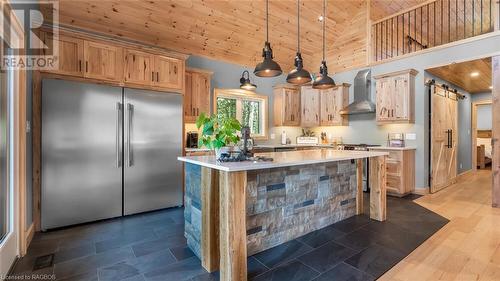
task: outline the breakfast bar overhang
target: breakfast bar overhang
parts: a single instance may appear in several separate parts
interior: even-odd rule
[[[240,281],[247,280],[247,256],[280,244],[354,215],[363,213],[362,162],[363,158],[370,158],[369,174],[370,182],[370,219],[384,221],[386,217],[386,152],[360,151],[343,151],[328,149],[258,154],[262,156],[273,158],[273,161],[255,162],[250,161],[221,163],[213,156],[178,157],[178,160],[185,162],[185,179],[186,183],[185,208],[186,234],[189,246],[201,260],[203,266],[209,273],[220,269],[220,280],[229,281]]]

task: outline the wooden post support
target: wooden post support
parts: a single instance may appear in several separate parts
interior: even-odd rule
[[[500,56],[492,57],[492,75],[493,79],[492,100],[492,115],[493,120],[492,127],[492,170],[493,174],[492,187],[492,207],[500,207],[500,138]]]
[[[219,171],[205,167],[201,167],[201,196],[202,206],[201,251],[202,258],[201,259],[202,266],[209,272],[213,272],[219,269]]]
[[[220,225],[219,229],[220,235],[220,281],[247,281],[247,250],[246,227],[246,195],[247,175],[247,171],[235,172],[221,172],[219,176],[220,178],[220,196],[219,209],[220,213],[219,217]]]
[[[358,215],[363,214],[364,210],[363,209],[363,159],[358,159],[356,163],[357,169],[357,184],[356,205],[356,214]]]
[[[370,159],[370,218],[375,220],[382,221],[386,221],[386,156],[378,156]]]

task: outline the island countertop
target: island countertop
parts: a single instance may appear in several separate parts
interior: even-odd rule
[[[200,156],[178,157],[178,160],[189,163],[222,171],[230,172],[256,170],[274,168],[302,165],[322,163],[376,157],[390,155],[386,152],[378,151],[357,151],[335,150],[304,150],[300,151],[278,152],[262,153],[258,153],[255,155],[273,158],[273,161],[264,161],[254,162],[250,161],[238,162],[217,162],[215,155]]]

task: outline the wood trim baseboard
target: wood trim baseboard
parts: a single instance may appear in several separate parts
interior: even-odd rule
[[[33,221],[32,223],[28,228],[25,233],[26,242],[25,243],[25,249],[28,249],[31,242],[34,236],[35,232],[35,224]]]
[[[458,175],[457,174],[456,181],[457,181],[462,179],[467,176],[473,172],[474,172],[474,169],[472,168],[468,170],[463,172]]]
[[[413,190],[412,194],[423,195],[425,195],[430,194],[429,189],[429,187],[417,187]]]

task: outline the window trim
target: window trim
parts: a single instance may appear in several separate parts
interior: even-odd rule
[[[261,108],[261,119],[262,133],[258,135],[252,135],[253,140],[268,140],[268,96],[256,93],[252,91],[245,90],[239,89],[214,89],[213,106],[213,113],[217,115],[217,99],[220,97],[232,98],[258,101],[262,103]],[[237,119],[241,121],[241,111],[237,104]]]

